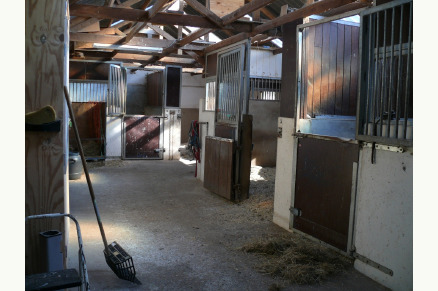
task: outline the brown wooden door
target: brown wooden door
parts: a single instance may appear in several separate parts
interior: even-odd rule
[[[160,150],[160,119],[155,117],[141,116],[124,116],[124,142],[125,146],[124,151],[124,158],[129,159],[162,159],[162,153]]]
[[[298,138],[297,163],[294,208],[301,212],[300,216],[294,216],[293,228],[308,234],[342,250],[347,251],[348,234],[349,224],[353,167],[353,163],[358,161],[359,145],[335,140],[328,140],[309,138]]]

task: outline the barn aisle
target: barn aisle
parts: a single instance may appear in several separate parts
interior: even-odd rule
[[[281,286],[288,290],[346,290],[384,290],[381,286],[352,270],[320,285],[306,286],[291,285],[267,275],[257,272],[254,267],[261,258],[239,250],[244,244],[262,238],[287,234],[287,232],[244,204],[232,203],[204,189],[201,182],[194,177],[195,166],[185,164],[179,161],[132,161],[106,161],[106,166],[90,163],[90,174],[108,242],[117,241],[133,258],[140,285],[118,279],[106,264],[103,253],[103,245],[92,206],[85,178],[70,181],[70,204],[71,212],[79,221],[82,231],[90,283],[92,290],[277,290]],[[74,225],[70,225],[69,266],[77,268],[77,243]]]

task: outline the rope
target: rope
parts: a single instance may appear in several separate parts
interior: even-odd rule
[[[191,152],[193,156],[196,160],[195,177],[197,177],[197,164],[201,162],[200,157],[200,148],[201,150],[199,139],[199,125],[197,120],[192,120],[191,123],[190,129],[188,133],[189,138],[188,141],[187,149]]]

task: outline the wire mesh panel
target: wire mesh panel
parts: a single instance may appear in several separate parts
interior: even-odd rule
[[[393,144],[412,144],[413,114],[413,89],[412,81],[413,73],[412,69],[413,63],[413,1],[395,1],[361,13],[362,22],[361,35],[362,47],[361,64],[360,101],[360,120],[358,126],[358,139],[367,141],[382,142]]]
[[[107,81],[95,80],[69,80],[69,90],[72,102],[106,102],[107,99],[108,83]]]
[[[218,56],[218,73],[217,100],[216,115],[217,121],[230,124],[237,124],[239,119],[240,114],[239,110],[241,105],[240,104],[242,100],[241,95],[243,76],[243,53],[241,48],[228,52]]]
[[[250,77],[250,90],[249,99],[258,100],[265,100],[278,101],[280,100],[281,86],[281,78],[272,78]]]
[[[109,82],[109,86],[107,102],[107,115],[118,115],[126,113],[126,106],[127,84],[127,80],[126,69],[122,67],[115,65],[110,65]]]

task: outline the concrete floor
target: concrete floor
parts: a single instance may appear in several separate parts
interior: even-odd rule
[[[103,245],[92,206],[85,178],[70,181],[70,204],[71,212],[79,221],[82,230],[91,290],[279,290],[272,287],[276,284],[285,287],[280,290],[384,290],[386,289],[352,269],[342,275],[335,277],[320,285],[306,286],[289,285],[256,271],[253,266],[261,259],[251,254],[247,254],[237,249],[247,242],[263,237],[282,234],[286,231],[239,204],[229,202],[203,188],[202,183],[194,177],[195,165],[187,165],[179,161],[124,161],[110,166],[90,168],[90,174],[108,242],[116,241],[133,257],[138,279],[141,285],[119,279],[106,264],[103,253]],[[77,267],[77,240],[75,228],[71,224],[68,260],[69,267]]]

